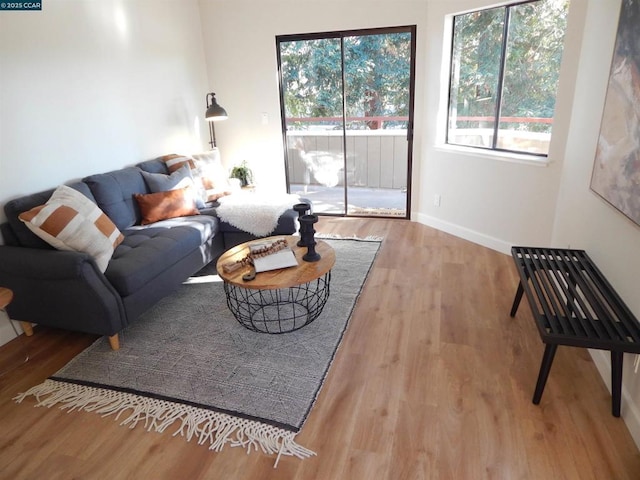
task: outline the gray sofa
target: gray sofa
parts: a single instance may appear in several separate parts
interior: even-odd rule
[[[0,245],[0,285],[14,290],[14,299],[6,309],[12,319],[21,321],[26,333],[31,335],[30,323],[108,336],[112,347],[118,349],[118,333],[159,300],[174,290],[186,279],[217,258],[226,248],[257,237],[220,221],[216,216],[216,203],[208,204],[196,215],[165,220],[148,225],[140,226],[141,214],[133,195],[139,193],[150,193],[141,171],[167,173],[163,161],[152,160],[132,167],[90,176],[69,185],[97,204],[122,232],[124,240],[117,246],[104,274],[98,269],[93,258],[85,253],[56,250],[29,230],[18,218],[19,214],[46,202],[51,196],[53,189],[10,200],[4,206],[7,222],[0,225],[4,245]],[[282,215],[272,235],[291,234],[297,230],[297,214],[291,209]]]

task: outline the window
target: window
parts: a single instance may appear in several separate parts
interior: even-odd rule
[[[546,156],[550,142],[569,0],[537,0],[482,10],[454,16],[453,27],[448,116],[447,143],[449,144]]]

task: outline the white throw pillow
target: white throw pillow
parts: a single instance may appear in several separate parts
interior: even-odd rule
[[[219,150],[215,148],[209,151],[189,156],[174,154],[166,155],[159,158],[165,163],[169,173],[173,173],[187,164],[191,172],[198,193],[203,203],[214,200],[228,193],[231,189],[229,182],[228,174],[222,165]]]
[[[219,150],[216,148],[210,151],[193,155],[193,159],[201,177],[205,188],[207,201],[217,201],[222,197],[230,194],[234,189],[231,183],[227,172],[222,165]]]
[[[222,164],[219,149],[215,148],[212,151],[192,155],[200,175],[203,180],[203,184],[206,190],[226,191],[230,189],[229,178],[228,172],[224,168]]]
[[[32,232],[57,249],[62,250],[83,252],[90,255],[94,258],[99,269],[104,273],[115,249],[122,242],[124,237],[116,226],[95,203],[73,188],[63,185],[56,189],[50,199],[43,205],[38,206],[20,214],[19,218]]]

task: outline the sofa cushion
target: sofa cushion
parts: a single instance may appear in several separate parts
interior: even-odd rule
[[[218,232],[218,219],[207,215],[200,215],[193,217],[182,217],[163,221],[147,226],[134,226],[123,231],[124,241],[117,247],[105,273],[109,281],[124,298],[140,289],[171,266],[190,254],[196,249],[205,247],[208,240]]]
[[[141,212],[141,225],[145,225],[157,222],[161,220],[184,216],[199,215],[196,205],[194,190],[192,186],[177,189],[147,194],[134,194],[134,197],[137,202]]]
[[[135,167],[128,167],[123,169],[105,173],[92,175],[83,179],[90,189],[98,205],[116,225],[119,229],[123,230],[140,222],[141,217],[139,209],[133,195],[149,193],[140,170]]]
[[[93,257],[99,269],[105,271],[115,248],[122,242],[123,236],[110,219],[91,201],[75,189],[62,185],[55,190],[49,200],[44,204],[33,208],[19,215],[19,219],[26,224],[29,229],[52,246],[60,250],[76,251],[87,253]]]
[[[45,191],[32,194],[17,198],[9,201],[5,204],[4,209],[6,217],[15,237],[18,241],[20,246],[34,248],[53,249],[53,247],[32,232],[18,217],[20,213],[24,212],[44,203],[50,198],[55,189],[50,189]],[[70,187],[80,192],[87,198],[95,203],[94,197],[86,184],[82,182],[69,183]]]

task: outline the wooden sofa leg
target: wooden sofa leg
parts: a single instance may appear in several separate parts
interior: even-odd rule
[[[120,346],[119,343],[119,339],[118,334],[114,334],[116,335],[110,336],[108,337],[110,345],[113,351],[114,350],[119,350]]]
[[[32,336],[33,334],[33,328],[31,322],[21,321],[19,322],[26,336]]]

